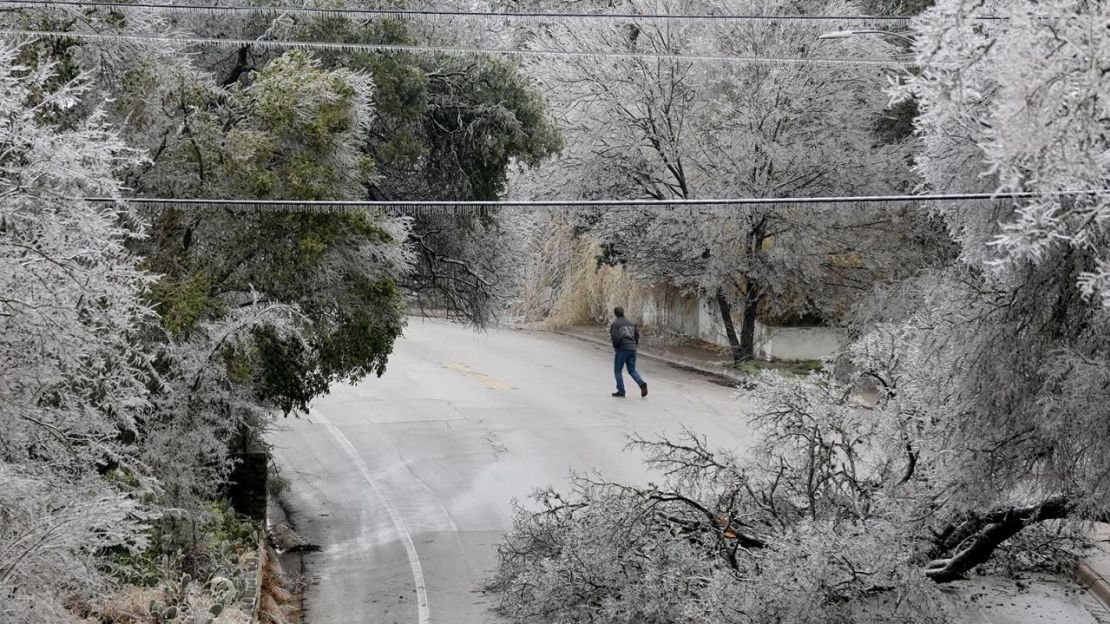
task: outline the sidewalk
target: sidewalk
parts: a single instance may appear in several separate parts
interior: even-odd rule
[[[1089,593],[1098,599],[1105,608],[1104,617],[1099,620],[1100,624],[1110,624],[1110,524],[1102,523],[1096,523],[1093,533],[1094,546],[1080,565],[1077,571],[1077,579],[1081,585],[1087,589]]]
[[[995,576],[971,576],[970,580],[954,583],[952,589],[969,607],[965,618],[957,621],[963,624],[1110,624],[1110,614],[1105,605],[1073,580],[1059,575],[1043,574],[1023,574],[1021,580]]]
[[[688,341],[684,344],[663,344],[652,340],[650,336],[643,336],[638,353],[640,357],[654,360],[675,366],[725,378],[737,382],[743,382],[748,376],[733,367],[727,351],[713,345]],[[608,332],[605,326],[574,326],[557,329],[552,332],[608,347],[612,347]]]
[[[996,577],[975,577],[954,586],[955,592],[968,602],[965,624],[1110,624],[1110,524],[1098,524],[1095,531],[1095,547],[1078,569],[1074,579],[1048,575],[1032,575],[1021,581]],[[743,383],[749,376],[733,367],[728,351],[724,348],[692,340],[676,343],[660,341],[649,335],[642,338],[639,353],[641,357]],[[603,346],[612,346],[605,326],[573,326],[557,329],[552,332]]]

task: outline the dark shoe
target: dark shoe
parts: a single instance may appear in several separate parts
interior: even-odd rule
[[[641,395],[641,397],[646,397],[648,393],[648,387],[646,383],[644,383],[640,385]]]
[[[625,393],[621,392],[613,392],[611,396],[615,397],[622,398],[626,396]]]

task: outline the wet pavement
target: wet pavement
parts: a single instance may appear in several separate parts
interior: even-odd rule
[[[751,408],[733,389],[708,376],[641,359],[638,367],[649,384],[650,396],[613,399],[612,350],[571,338],[540,332],[501,330],[479,333],[442,322],[412,320],[383,377],[337,388],[315,403],[309,416],[282,422],[284,429],[270,436],[282,474],[291,484],[285,498],[298,533],[321,547],[321,552],[304,554],[310,582],[306,596],[306,621],[311,624],[448,622],[466,624],[496,621],[487,610],[491,599],[478,590],[496,563],[496,546],[511,524],[512,500],[525,500],[535,487],[550,483],[563,486],[570,471],[599,471],[611,479],[641,484],[650,478],[636,455],[623,450],[629,434],[677,433],[685,426],[709,437],[713,446],[744,447],[751,438],[744,414]]]

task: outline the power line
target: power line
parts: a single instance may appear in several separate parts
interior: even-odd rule
[[[446,10],[322,8],[270,6],[216,5],[197,5],[141,2],[137,3],[99,2],[76,0],[0,0],[0,6],[43,9],[56,8],[108,9],[114,11],[150,10],[187,13],[262,15],[273,16],[287,14],[304,15],[313,17],[390,18],[493,18],[520,21],[552,21],[572,19],[613,20],[624,21],[633,20],[671,22],[691,21],[696,22],[722,21],[727,22],[789,22],[812,23],[847,22],[905,25],[909,23],[913,16],[831,15],[790,15],[700,14],[540,12],[450,11]],[[991,20],[1000,18],[983,17],[978,20]]]
[[[413,45],[248,39],[109,34],[69,31],[6,30],[0,30],[0,37],[60,39],[73,39],[114,43],[130,43],[155,42],[188,46],[210,46],[241,47],[254,46],[265,49],[308,49],[347,52],[430,52],[457,54],[493,54],[510,56],[633,59],[673,61],[733,63],[844,65],[865,65],[889,67],[912,67],[918,65],[915,61],[896,59],[712,55],[666,54],[627,52],[536,49],[489,48],[437,45]]]
[[[441,212],[486,212],[501,209],[602,208],[623,207],[669,209],[684,207],[736,207],[740,206],[878,204],[1030,199],[1045,197],[1085,197],[1110,196],[1110,189],[1070,190],[1056,192],[980,193],[862,196],[768,198],[721,198],[661,200],[649,199],[554,200],[506,200],[486,201],[464,200],[355,200],[321,201],[250,199],[158,198],[141,197],[133,198],[89,197],[79,199],[92,203],[127,203],[137,207],[202,210],[233,210],[267,212],[289,212],[338,213],[372,210],[405,214]]]

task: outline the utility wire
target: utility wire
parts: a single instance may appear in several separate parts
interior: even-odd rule
[[[309,49],[348,52],[432,52],[458,54],[494,54],[510,56],[634,59],[695,62],[824,65],[865,65],[891,67],[914,67],[919,65],[915,61],[899,59],[807,57],[668,54],[626,52],[537,49],[488,48],[438,45],[414,45],[247,39],[174,36],[106,34],[72,31],[4,30],[0,31],[0,37],[27,39],[72,39],[113,43],[132,43],[155,42],[188,46],[210,46],[241,47],[254,46],[266,49]]]
[[[655,13],[519,12],[427,10],[421,9],[370,9],[224,5],[154,3],[150,2],[128,3],[73,0],[0,0],[0,6],[10,6],[22,8],[53,8],[108,9],[114,11],[150,10],[187,13],[263,15],[272,16],[288,14],[316,17],[389,18],[424,18],[431,17],[454,18],[488,18],[524,21],[549,21],[573,19],[626,21],[631,20],[671,22],[693,21],[700,22],[789,22],[812,23],[847,22],[907,25],[912,16],[824,15],[665,14]],[[980,20],[1000,19],[987,17]]]
[[[462,200],[372,200],[316,201],[253,199],[157,198],[140,197],[134,198],[90,197],[79,198],[86,202],[102,204],[126,203],[136,207],[171,209],[217,210],[226,209],[271,212],[310,212],[317,213],[377,210],[407,214],[417,213],[490,211],[500,209],[603,208],[625,207],[671,209],[680,207],[790,206],[832,204],[883,204],[913,202],[918,203],[964,201],[1018,200],[1045,197],[1068,197],[1073,198],[1110,196],[1110,189],[1069,190],[1052,193],[1033,192],[999,193],[924,194],[916,195],[761,198],[719,198],[656,200],[650,199],[554,200],[514,200],[484,201]]]

